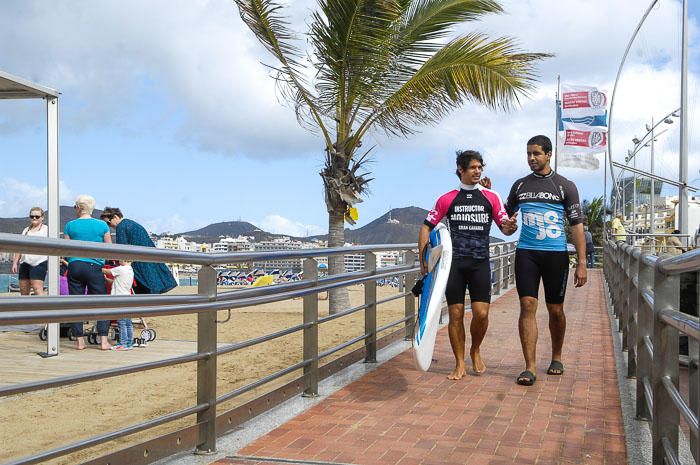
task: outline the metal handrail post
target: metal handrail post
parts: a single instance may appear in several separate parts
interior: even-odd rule
[[[621,248],[621,272],[620,277],[622,281],[621,290],[621,308],[620,329],[622,333],[622,350],[627,351],[629,347],[628,343],[630,311],[629,305],[630,299],[631,281],[629,275],[629,262],[631,246],[626,246]]]
[[[640,303],[638,311],[638,320],[636,350],[637,357],[636,376],[636,418],[640,420],[648,420],[650,417],[650,410],[647,404],[645,394],[644,380],[651,378],[652,364],[652,360],[646,348],[646,339],[651,337],[651,330],[653,323],[653,309],[648,306],[645,299],[640,299]],[[653,269],[644,262],[644,257],[651,254],[644,252],[639,256],[639,270],[638,287],[639,293],[652,291],[654,278]]]
[[[495,247],[496,252],[497,256],[495,263],[496,267],[494,279],[496,286],[496,293],[500,295],[502,288],[502,254],[503,250],[500,245]]]
[[[318,293],[307,294],[303,298],[303,322],[306,326],[303,331],[303,359],[312,361],[303,368],[305,388],[302,397],[314,397],[318,395],[319,372],[318,365]],[[317,286],[318,278],[318,265],[316,260],[312,258],[308,258],[303,261],[303,270],[304,278],[312,281],[314,287]]]
[[[654,300],[653,323],[653,355],[651,383],[653,396],[652,433],[652,465],[665,465],[665,456],[663,440],[667,440],[676,457],[678,456],[679,431],[680,415],[663,383],[663,378],[669,378],[677,389],[679,385],[679,370],[678,366],[679,346],[679,335],[678,330],[664,323],[659,317],[661,311],[669,309],[678,310],[680,302],[680,279],[678,274],[672,275],[667,275],[660,271],[658,263],[654,266]]]
[[[689,407],[699,419],[700,417],[700,380],[699,359],[700,356],[699,341],[692,337],[688,336],[689,361],[688,365],[689,393]],[[690,445],[692,453],[696,463],[700,463],[700,440],[691,434],[690,437]],[[698,286],[697,290],[698,304],[700,305],[700,281],[696,281]],[[697,272],[697,279],[700,279],[700,272]],[[700,310],[700,306],[696,307]]]
[[[366,307],[364,311],[365,317],[365,347],[366,351],[365,356],[365,363],[376,363],[377,347],[377,337],[376,330],[377,326],[376,311],[376,303],[377,287],[376,280],[371,280],[364,283],[364,294]],[[376,272],[376,254],[369,252],[365,254],[365,270],[369,271]]]
[[[201,442],[197,445],[196,454],[213,454],[216,450],[216,410],[217,352],[217,335],[216,322],[217,312],[209,312],[198,312],[197,317],[197,346],[198,354],[207,354],[207,357],[197,362],[197,404],[207,404],[207,408],[203,411],[197,413],[197,422],[200,426],[199,437]],[[210,266],[202,266],[198,273],[198,294],[208,297],[212,301],[216,300],[217,288],[217,271]]]
[[[413,335],[413,327],[415,319],[416,307],[416,297],[410,292],[408,292],[404,300],[406,321],[405,324],[405,340],[411,340]],[[405,264],[414,266],[416,258],[416,253],[411,250],[405,251]],[[406,285],[405,287],[407,291],[412,286],[416,279],[417,275],[416,273],[408,273],[405,275]]]
[[[627,364],[628,369],[626,377],[631,378],[635,377],[636,369],[636,365],[639,317],[639,306],[640,302],[639,287],[639,260],[631,250],[629,262],[629,281],[630,285],[629,304],[629,326],[627,342],[628,345]],[[635,286],[635,280],[637,283]]]

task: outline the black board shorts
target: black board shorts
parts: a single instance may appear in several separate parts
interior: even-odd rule
[[[19,267],[18,274],[18,280],[34,280],[45,281],[47,273],[48,265],[48,261],[44,261],[35,266],[30,265],[27,263],[21,263]]]
[[[516,285],[519,297],[529,297],[538,298],[540,279],[543,283],[546,303],[555,304],[560,304],[564,302],[569,271],[569,260],[567,251],[546,251],[526,249],[517,249],[515,257],[515,269]]]
[[[465,293],[468,285],[470,298],[471,302],[483,302],[490,303],[490,292],[491,288],[490,269],[489,259],[461,258],[453,258],[445,292],[446,299],[448,305],[460,304],[464,304],[465,300]]]

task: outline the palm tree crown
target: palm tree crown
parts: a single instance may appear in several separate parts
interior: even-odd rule
[[[550,55],[520,51],[512,38],[505,37],[491,39],[476,32],[452,38],[455,28],[462,23],[476,20],[485,15],[503,12],[497,0],[318,0],[318,7],[311,17],[307,34],[310,51],[302,50],[298,37],[289,27],[281,2],[270,0],[235,0],[244,21],[278,63],[270,66],[283,95],[293,106],[300,123],[319,132],[324,141],[326,157],[324,169],[320,173],[324,183],[326,205],[329,213],[329,246],[344,245],[343,220],[348,205],[358,202],[370,179],[361,170],[369,151],[357,155],[362,139],[370,129],[379,129],[390,135],[408,136],[424,125],[437,123],[452,110],[466,103],[477,103],[493,109],[509,110],[533,90],[536,80],[534,64]],[[341,272],[342,263],[334,264],[332,259],[329,268],[331,273]]]

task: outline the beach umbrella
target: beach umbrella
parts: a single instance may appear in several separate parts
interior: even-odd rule
[[[254,281],[252,285],[253,287],[266,286],[270,285],[274,283],[274,276],[270,275],[265,275],[258,278]]]

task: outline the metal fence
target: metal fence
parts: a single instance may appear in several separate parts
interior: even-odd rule
[[[40,463],[184,418],[197,415],[194,425],[124,449],[88,463],[118,463],[141,464],[150,463],[178,452],[190,450],[205,453],[216,450],[216,438],[295,395],[316,396],[320,381],[356,361],[375,362],[378,349],[400,339],[410,339],[415,318],[415,297],[408,291],[419,273],[413,244],[364,246],[286,251],[213,254],[167,250],[154,248],[38,238],[0,233],[0,251],[29,253],[56,256],[74,256],[202,265],[198,275],[198,293],[193,295],[117,296],[49,296],[29,298],[11,297],[0,299],[0,325],[59,322],[191,314],[197,313],[197,352],[157,361],[21,384],[0,387],[0,397],[49,389],[109,378],[192,362],[196,362],[196,404],[138,424],[12,461],[8,465]],[[216,396],[217,357],[298,332],[303,333],[303,360],[237,389]],[[234,309],[295,298],[303,297],[303,322],[295,326],[245,341],[217,347],[216,315],[219,310]],[[300,281],[218,293],[216,265],[291,258],[303,259],[304,279]],[[333,348],[319,352],[318,325],[364,310],[364,333]],[[364,304],[319,317],[317,293],[358,284],[364,285]],[[498,293],[514,284],[514,262],[515,242],[492,245],[493,293]],[[318,277],[316,257],[365,253],[365,270],[324,277]],[[217,405],[257,389],[300,370],[300,376],[228,411],[218,413]],[[404,317],[377,328],[377,306],[396,299],[404,299]],[[377,281],[399,275],[405,284],[396,295],[377,301]],[[403,254],[402,265],[376,268],[375,252],[399,249]],[[362,341],[363,346],[322,365],[323,360]]]
[[[700,463],[700,442],[698,436],[699,403],[700,399],[698,365],[698,340],[700,336],[700,325],[697,317],[680,312],[680,273],[698,273],[700,269],[700,249],[677,256],[656,256],[629,245],[610,241],[605,244],[604,269],[610,300],[622,334],[623,349],[628,352],[628,377],[636,378],[636,418],[650,421],[652,444],[653,465],[679,464],[678,451],[681,415],[688,426],[691,452],[696,463]],[[686,402],[679,390],[679,333],[687,335],[689,343],[688,371],[689,377],[689,402]]]

